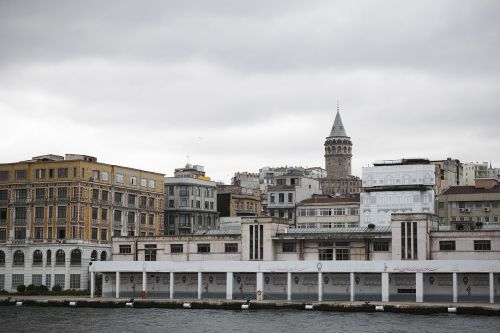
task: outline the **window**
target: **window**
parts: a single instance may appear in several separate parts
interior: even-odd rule
[[[5,252],[1,250],[0,251],[0,267],[6,266],[5,265]]]
[[[21,180],[26,179],[27,173],[28,172],[24,169],[22,170],[16,170],[15,172],[15,176],[16,180]]]
[[[98,219],[98,208],[96,207],[92,207],[92,218],[94,221]]]
[[[238,243],[225,243],[225,253],[237,253],[238,251]]]
[[[67,178],[68,176],[68,168],[58,168],[57,171],[58,175],[58,178]]]
[[[35,175],[36,179],[44,179],[45,177],[45,169],[36,169],[35,171]]]
[[[288,193],[288,201],[289,203],[293,202],[293,193]]]
[[[44,207],[35,207],[35,219],[43,219],[44,217]]]
[[[15,220],[22,221],[22,220],[26,220],[27,215],[27,211],[26,207],[16,207],[15,210]]]
[[[59,285],[64,291],[65,287],[65,274],[55,274],[54,285]]]
[[[20,250],[16,250],[13,257],[13,265],[16,266],[24,266],[25,260],[24,253]]]
[[[489,240],[474,240],[474,250],[477,251],[490,251],[491,249],[491,241]]]
[[[108,203],[109,199],[109,192],[104,190],[102,190],[101,194],[101,198],[102,202],[107,203]]]
[[[389,250],[389,242],[383,241],[375,241],[373,244],[373,251],[376,252],[388,252]]]
[[[149,224],[150,226],[154,226],[154,214],[149,214]]]
[[[98,228],[92,228],[91,232],[91,236],[92,240],[97,240],[98,238]]]
[[[329,261],[333,260],[333,248],[319,248],[319,260],[329,260]]]
[[[151,188],[155,188],[155,181],[153,180],[148,180],[148,187]]]
[[[49,288],[50,291],[51,287],[51,274],[46,274],[45,277],[46,281],[45,285]]]
[[[284,203],[284,193],[279,193],[279,203]]]
[[[296,251],[296,243],[294,242],[283,242],[282,245],[282,252],[285,253],[295,253]]]
[[[50,266],[51,264],[51,258],[52,260],[51,254],[51,250],[47,250],[46,257],[46,266]]]
[[[130,194],[128,194],[128,204],[134,206],[136,205],[136,195]]]
[[[143,178],[141,178],[140,182],[140,186],[145,187],[147,186],[147,180]]]
[[[6,240],[6,228],[0,228],[0,242],[5,242]]]
[[[198,244],[197,247],[197,252],[200,253],[210,253],[210,244]]]
[[[12,288],[15,289],[20,285],[25,285],[24,278],[24,274],[12,274]]]
[[[0,171],[0,181],[7,180],[8,180],[9,176],[9,172],[7,171]]]
[[[36,286],[40,286],[42,283],[42,274],[33,274],[32,277],[32,284]]]
[[[34,230],[34,239],[39,240],[43,239],[43,227],[35,227]]]
[[[90,260],[93,261],[97,261],[97,257],[98,255],[96,250],[93,250],[91,253]]]
[[[118,183],[122,183],[123,185],[124,181],[124,175],[120,173],[117,173],[115,176],[115,182]]]
[[[336,256],[336,260],[350,260],[350,249],[348,248],[336,248],[335,250]]]
[[[103,223],[107,221],[108,217],[108,210],[105,208],[101,208],[101,218]]]
[[[456,246],[455,241],[451,241],[451,240],[449,241],[439,241],[439,247],[441,251],[454,251],[456,250]]]
[[[41,251],[39,250],[35,250],[33,254],[33,258],[32,262],[33,266],[39,266],[43,264],[43,255]]]
[[[102,171],[101,174],[101,180],[106,181],[110,180],[109,179],[109,173],[105,171]]]
[[[0,201],[7,201],[8,199],[8,191],[6,190],[0,190]]]
[[[179,206],[180,207],[188,207],[188,201],[187,197],[180,197]]]
[[[49,174],[49,178],[54,178],[54,169],[48,169]]]
[[[81,264],[81,251],[78,249],[76,249],[71,252],[71,265],[74,266],[80,266]]]
[[[108,252],[104,251],[102,252],[101,253],[101,261],[106,261],[107,259],[107,253]]]
[[[175,201],[173,200],[169,200],[168,207],[170,208],[174,208],[175,206]]]
[[[183,244],[171,244],[170,247],[171,253],[183,253]]]
[[[119,192],[115,192],[114,197],[114,203],[117,205],[121,205],[122,203],[122,198],[123,194]]]
[[[131,254],[131,245],[119,245],[119,253],[122,254]]]
[[[157,251],[157,245],[155,244],[145,244],[145,261],[156,261]]]
[[[57,230],[57,238],[60,239],[65,239],[66,237],[66,228],[64,227],[58,227]]]
[[[56,266],[61,266],[65,265],[65,253],[64,251],[60,249],[61,250],[57,250],[56,255]]]
[[[137,185],[137,177],[134,176],[130,176],[129,181],[131,186],[132,185]]]
[[[145,225],[146,223],[146,213],[140,213],[140,224]]]
[[[270,195],[270,203],[275,203],[275,195],[276,194],[272,193]]]
[[[80,274],[70,274],[70,289],[80,289]]]
[[[15,227],[14,230],[14,238],[17,240],[22,240],[26,239],[26,228],[22,227]]]
[[[122,211],[118,210],[115,210],[114,213],[114,221],[116,222],[120,222],[121,224],[122,215]]]

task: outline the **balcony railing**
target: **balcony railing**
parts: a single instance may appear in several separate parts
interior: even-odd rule
[[[97,225],[99,224],[99,220],[97,219],[92,219],[92,224]]]
[[[4,206],[8,204],[8,200],[6,199],[1,199],[0,202],[0,206]]]
[[[23,204],[28,202],[28,198],[26,197],[23,197],[19,198],[15,198],[14,201],[15,204]]]
[[[43,224],[44,220],[43,216],[42,218],[35,218],[35,223],[38,224]]]
[[[66,224],[66,218],[57,218],[57,224]]]
[[[42,204],[45,203],[45,198],[41,197],[36,198],[34,199],[34,203],[38,204]]]
[[[14,221],[14,224],[19,225],[25,225],[27,221],[27,219],[16,218]]]

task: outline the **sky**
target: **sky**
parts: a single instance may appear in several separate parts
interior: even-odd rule
[[[334,121],[338,100],[344,126],[353,143],[352,173],[361,177],[361,168],[377,160],[416,157],[435,159],[457,158],[464,162],[487,161],[500,168],[500,1],[425,0],[421,1],[138,1],[20,1],[0,0],[0,114],[1,118],[0,163],[22,161],[38,155],[74,153],[96,156],[100,162],[126,166],[172,175],[175,169],[188,163],[204,165],[208,176],[227,183],[236,171],[256,172],[263,166],[324,166],[324,143]]]

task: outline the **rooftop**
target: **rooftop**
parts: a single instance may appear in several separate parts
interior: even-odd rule
[[[302,201],[297,204],[318,204],[341,203],[358,203],[360,202],[360,198],[359,194],[354,194],[356,195],[348,196],[343,196],[321,195],[314,195],[310,198]]]

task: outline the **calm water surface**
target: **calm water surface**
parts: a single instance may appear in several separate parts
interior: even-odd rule
[[[0,306],[0,332],[179,332],[315,332],[454,332],[498,332],[500,328],[500,317],[445,314],[433,315],[417,315],[386,313],[344,313],[311,311],[277,310],[242,311],[215,310],[127,309],[60,308],[40,307],[11,307]]]

